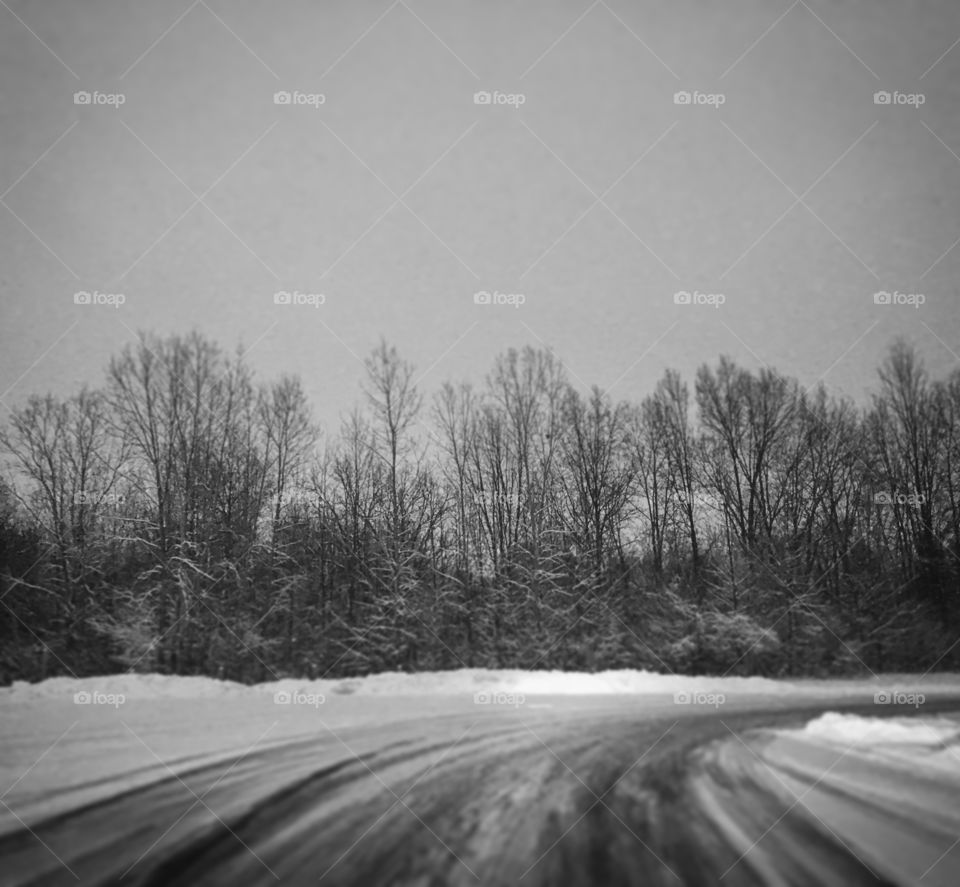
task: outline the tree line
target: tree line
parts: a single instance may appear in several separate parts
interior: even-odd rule
[[[669,370],[640,401],[616,401],[599,388],[578,391],[551,350],[528,347],[499,354],[481,384],[446,382],[429,397],[418,387],[415,368],[383,340],[366,359],[362,401],[337,429],[320,433],[299,378],[258,381],[240,352],[230,353],[199,333],[167,337],[146,334],[109,360],[103,384],[66,397],[33,396],[11,410],[0,430],[6,470],[0,488],[0,681],[130,671],[212,676],[244,681],[467,667],[587,669],[630,668],[709,674],[823,675],[960,668],[960,369],[945,379],[930,379],[917,353],[900,340],[889,348],[869,404],[859,406],[818,386],[808,390],[770,368],[748,370],[726,357],[700,367],[691,383]]]

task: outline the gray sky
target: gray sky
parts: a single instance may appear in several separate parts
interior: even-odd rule
[[[888,344],[898,333],[917,343],[934,375],[956,366],[960,344],[960,7],[954,0],[868,0],[517,2],[422,0],[355,2],[4,0],[0,6],[0,391],[9,405],[36,391],[66,393],[85,381],[98,384],[107,360],[142,329],[170,332],[200,328],[230,349],[242,340],[260,377],[299,373],[326,427],[358,399],[362,358],[383,334],[422,370],[427,393],[446,379],[481,379],[499,350],[528,343],[552,345],[577,382],[609,388],[614,396],[640,398],[670,365],[690,379],[697,364],[726,352],[748,367],[768,363],[809,385],[819,378],[859,400]],[[324,294],[323,306],[274,304],[280,290]],[[122,307],[73,303],[76,291],[124,294]],[[473,304],[480,290],[524,295],[521,306]],[[723,305],[674,304],[676,291],[723,294]],[[924,296],[921,306],[874,304],[879,290]],[[277,91],[324,95],[323,105],[273,103]],[[77,91],[123,96],[123,105],[73,103]],[[522,95],[523,104],[474,104],[474,92]],[[874,104],[876,91],[923,96],[903,104]],[[674,104],[681,90],[723,97],[710,103]]]

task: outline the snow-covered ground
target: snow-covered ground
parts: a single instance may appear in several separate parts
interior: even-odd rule
[[[201,677],[125,674],[86,679],[54,678],[35,684],[19,682],[0,690],[0,790],[37,797],[55,787],[119,781],[131,785],[160,763],[185,766],[323,731],[362,730],[399,722],[491,708],[523,710],[611,703],[629,706],[704,706],[719,712],[724,704],[828,698],[876,700],[880,716],[891,702],[912,705],[916,718],[874,718],[826,713],[799,731],[788,731],[794,741],[809,744],[839,744],[860,755],[904,760],[960,771],[960,723],[922,716],[922,705],[945,694],[960,696],[960,675],[915,676],[897,675],[862,680],[786,682],[761,678],[673,676],[634,670],[611,671],[592,674],[550,671],[464,669],[444,672],[386,673],[359,678],[308,681],[284,680],[251,686]]]
[[[960,692],[960,675],[888,675],[859,679],[801,680],[785,681],[755,677],[712,677],[670,675],[629,669],[591,673],[512,670],[462,669],[437,672],[406,673],[388,672],[359,678],[307,680],[286,679],[251,686],[203,677],[186,677],[149,674],[125,674],[83,679],[53,678],[34,684],[16,680],[11,687],[0,688],[0,702],[71,698],[81,692],[122,695],[125,700],[165,698],[169,699],[250,698],[282,692],[324,695],[426,696],[471,694],[483,690],[540,695],[643,694],[721,692],[727,695],[748,694],[861,695],[865,693],[933,696],[937,694]]]
[[[784,704],[818,698],[876,700],[880,716],[890,703],[913,704],[917,718],[869,718],[827,713],[790,735],[795,743],[848,745],[855,753],[899,758],[960,771],[959,724],[921,716],[924,703],[945,695],[960,697],[960,675],[915,676],[893,675],[863,680],[785,682],[761,678],[673,676],[634,670],[611,671],[592,674],[550,671],[463,669],[415,674],[386,673],[359,678],[308,681],[284,680],[251,686],[201,677],[125,674],[86,679],[54,678],[33,685],[21,681],[0,690],[0,796],[27,802],[65,789],[110,791],[148,780],[158,766],[186,767],[320,733],[377,729],[401,722],[492,710],[512,710],[519,716],[541,710],[611,705],[672,710],[674,706],[702,707],[722,713],[724,705]]]
[[[739,767],[757,764],[755,778],[805,811],[814,829],[825,828],[885,883],[941,885],[948,887],[960,883],[955,851],[960,840],[960,708],[949,717],[929,716],[876,718],[828,711],[799,729],[775,731],[730,751],[740,755]]]
[[[802,730],[792,731],[792,737],[802,742],[836,747],[876,763],[899,767],[906,767],[914,771],[929,770],[960,780],[960,720],[946,717],[875,718],[828,712],[806,724]]]
[[[0,836],[14,835],[29,825],[52,822],[51,817],[108,799],[121,810],[125,790],[162,797],[164,783],[184,793],[217,789],[242,806],[245,795],[230,786],[262,783],[264,792],[287,779],[309,780],[317,770],[344,761],[378,761],[404,747],[426,771],[476,725],[483,739],[464,761],[486,761],[481,750],[509,762],[511,742],[539,743],[535,736],[563,737],[580,730],[620,729],[627,738],[649,723],[697,724],[716,717],[725,721],[719,742],[703,747],[706,763],[695,789],[705,808],[726,817],[738,802],[750,818],[751,785],[782,797],[783,810],[801,804],[819,824],[839,835],[877,870],[894,874],[896,883],[914,883],[929,868],[925,883],[953,885],[952,859],[943,856],[960,828],[960,675],[885,675],[867,680],[839,681],[688,677],[629,670],[590,674],[540,671],[465,669],[456,671],[311,681],[285,680],[250,686],[210,679],[146,675],[115,675],[80,680],[61,678],[0,689]],[[752,713],[767,725],[767,711],[788,716],[795,728],[750,730],[735,735],[728,724]],[[900,869],[890,869],[883,846],[895,847]],[[729,797],[730,785],[744,786],[743,793]]]

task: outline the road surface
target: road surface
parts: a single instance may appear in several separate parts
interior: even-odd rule
[[[215,885],[498,885],[644,885],[765,885],[960,884],[960,801],[956,783],[878,767],[843,749],[808,748],[773,730],[800,726],[827,708],[873,716],[914,714],[916,709],[767,697],[717,708],[636,697],[528,699],[523,706],[461,706],[446,714],[438,708],[379,726],[331,725],[320,710],[310,728],[265,746],[216,756],[198,754],[144,770],[136,787],[114,789],[105,781],[23,795],[6,809],[0,836],[0,882],[11,885],[150,885],[156,887]],[[960,700],[927,701],[922,714],[960,713]]]

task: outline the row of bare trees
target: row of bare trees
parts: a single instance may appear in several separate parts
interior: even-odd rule
[[[960,373],[931,381],[916,353],[901,342],[890,347],[872,403],[860,407],[766,369],[751,371],[726,358],[700,368],[692,386],[670,370],[640,402],[616,401],[599,389],[577,391],[550,350],[511,350],[498,356],[482,384],[446,383],[430,398],[418,387],[416,369],[384,341],[367,358],[362,402],[336,432],[321,437],[298,379],[259,383],[244,360],[196,333],[169,337],[145,336],[109,361],[104,386],[65,398],[34,397],[12,411],[0,434],[7,465],[0,500],[0,676],[6,679],[127,669],[217,675],[251,682],[287,674],[312,676],[460,666],[589,668],[638,667],[680,671],[802,673],[956,667],[960,658],[953,644],[960,615]]]

